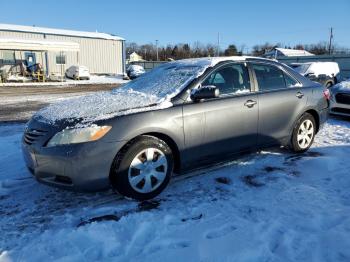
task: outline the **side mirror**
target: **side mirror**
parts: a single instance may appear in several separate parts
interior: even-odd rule
[[[203,99],[208,99],[215,98],[219,97],[220,91],[219,93],[219,89],[215,86],[209,85],[211,86],[204,86],[197,89],[192,90],[191,95],[190,97],[192,101],[199,101]]]

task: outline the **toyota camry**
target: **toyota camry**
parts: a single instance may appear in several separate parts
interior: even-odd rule
[[[296,153],[302,153],[309,149],[318,131],[327,118],[329,93],[320,84],[312,82],[285,65],[272,60],[250,57],[223,57],[180,60],[166,63],[110,92],[102,92],[53,104],[37,112],[27,124],[23,138],[22,148],[26,165],[38,181],[50,185],[74,190],[93,191],[105,189],[112,187],[125,196],[139,200],[151,199],[164,190],[173,176],[183,174],[193,169],[229,159],[243,152],[254,151],[273,146],[283,146]]]

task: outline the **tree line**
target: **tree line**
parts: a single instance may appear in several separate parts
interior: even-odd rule
[[[248,51],[245,45],[238,47],[234,44],[229,45],[223,49],[213,44],[203,44],[199,42],[196,42],[191,45],[187,43],[169,44],[165,46],[158,46],[158,61],[165,61],[173,59],[176,60],[181,59],[202,57],[225,56],[236,56],[245,55],[260,56],[276,47],[297,49],[300,50],[305,50],[317,55],[341,53],[341,54],[350,53],[348,49],[339,47],[334,44],[330,50],[327,42],[322,42],[315,44],[300,44],[293,46],[286,46],[279,43],[274,44],[266,42],[265,44],[255,45]],[[129,55],[134,52],[142,56],[144,60],[151,61],[157,61],[157,46],[151,43],[147,44],[139,44],[132,42],[130,43],[126,43],[126,53]]]

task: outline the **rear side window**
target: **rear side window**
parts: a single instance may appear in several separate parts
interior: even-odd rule
[[[287,87],[295,87],[300,86],[300,83],[285,73],[284,74],[285,82]]]
[[[284,75],[283,71],[278,68],[274,66],[268,65],[259,65],[255,64],[254,66],[253,64],[253,70],[254,69],[260,91],[276,90],[277,89],[286,88],[286,84],[284,79]]]
[[[205,80],[202,84],[202,86],[214,85],[218,88],[220,92],[220,96],[231,95],[249,92],[251,91],[250,86],[250,80],[248,71],[244,64],[232,64],[231,65],[225,66],[210,74]]]

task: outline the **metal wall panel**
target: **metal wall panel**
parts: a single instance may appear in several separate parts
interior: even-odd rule
[[[65,69],[72,65],[76,65],[77,64],[87,66],[92,74],[123,74],[123,41],[119,40],[111,40],[90,38],[69,36],[41,34],[35,33],[19,32],[1,31],[0,29],[0,37],[5,38],[41,39],[75,42],[79,43],[80,47],[79,55],[75,52],[64,52],[66,55],[66,62]],[[50,73],[61,73],[61,66],[56,64],[56,56],[60,52],[48,52]]]

